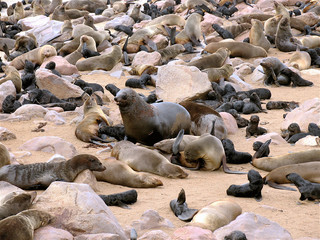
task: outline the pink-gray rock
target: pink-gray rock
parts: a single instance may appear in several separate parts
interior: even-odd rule
[[[254,7],[251,7],[247,5],[242,2],[243,3],[237,4],[238,11],[234,13],[234,15],[235,17],[247,14],[264,14],[262,13],[264,12],[259,9],[258,8],[255,4],[251,5]]]
[[[123,230],[115,217],[107,205],[103,201],[87,184],[83,184],[63,182],[53,182],[39,197],[33,205],[32,208],[48,212],[54,217],[50,225],[57,228],[61,228],[68,231],[75,236],[86,234],[111,233],[119,235],[119,240],[127,239]]]
[[[132,62],[132,67],[135,67],[139,65],[145,65],[143,64],[155,66],[157,65],[160,65],[161,59],[161,55],[160,53],[155,51],[155,52],[150,53],[143,51],[139,51],[135,56]]]
[[[275,222],[271,221],[266,218],[251,212],[245,212],[237,217],[236,219],[227,225],[218,229],[213,233],[214,237],[218,240],[223,240],[226,235],[235,230],[241,231],[246,234],[247,239],[255,239],[272,240],[276,239],[287,240],[292,240],[290,233],[285,229]]]
[[[315,98],[313,99],[309,99],[302,103],[299,107],[288,113],[284,121],[281,126],[281,130],[283,130],[287,129],[290,124],[293,123],[297,123],[300,127],[301,131],[306,132],[307,132],[309,122],[310,123],[315,123],[320,126],[320,98]]]
[[[244,77],[252,73],[255,68],[252,64],[248,63],[242,63],[244,64],[239,64],[236,68],[235,66],[235,71],[238,76],[243,79],[244,79]]]
[[[9,140],[16,139],[16,135],[10,131],[6,128],[2,127],[0,127],[0,141],[4,141]]]
[[[277,0],[277,2],[283,4],[285,6],[294,6],[295,5],[297,1],[295,0]],[[303,2],[305,2],[304,0]]]
[[[140,240],[171,240],[170,236],[166,233],[161,230],[154,230],[147,232],[137,239]]]
[[[257,83],[260,82],[258,83],[263,83],[263,82],[265,78],[265,74],[263,73],[262,73],[263,71],[263,69],[260,64],[258,67],[256,67],[252,74],[250,78],[251,80],[252,81]]]
[[[18,23],[19,24],[21,24],[22,30],[23,31],[27,31],[27,30],[42,26],[46,24],[50,21],[50,18],[43,15],[36,15],[38,16],[24,18],[19,20]]]
[[[55,69],[62,75],[66,75],[79,74],[79,72],[75,65],[71,64],[64,58],[60,56],[55,56],[47,58],[46,59],[42,64],[40,67],[41,68],[45,68],[46,64],[52,61],[55,62],[56,66]]]
[[[100,233],[98,234],[88,234],[80,235],[75,237],[74,240],[119,240],[120,238],[118,234],[104,233]]]
[[[29,120],[32,118],[40,118],[44,117],[48,110],[40,105],[34,104],[25,104],[27,105],[23,105],[16,110],[15,112],[10,115],[10,118],[20,118],[23,120]]]
[[[201,27],[201,32],[202,32],[206,35],[207,35],[214,32],[214,29],[212,28],[212,24],[220,24],[218,25],[223,26],[223,19],[218,17],[211,14],[205,13],[204,18],[203,16],[203,21],[200,23]]]
[[[167,219],[164,218],[159,215],[159,213],[154,210],[148,210],[144,212],[141,217],[140,220],[134,221],[133,221],[131,225],[137,232],[141,230],[149,229],[153,229],[163,227],[167,227],[172,228],[174,227],[172,223]]]
[[[255,4],[257,8],[265,12],[267,11],[271,11],[274,10],[273,3],[275,1],[271,0],[273,1],[267,0],[260,0]]]
[[[307,24],[307,25],[312,26],[320,22],[320,15],[319,17],[316,13],[312,12],[308,12],[306,13],[302,13],[304,14],[294,17],[296,18],[300,20],[301,20]]]
[[[169,41],[168,40],[164,35],[160,34],[153,36],[151,40],[156,44],[158,50],[162,49],[168,46]]]
[[[156,94],[158,99],[162,99],[165,101],[174,102],[178,103],[185,100],[192,100],[198,98],[200,98],[208,93],[212,88],[211,84],[206,73],[202,72],[196,67],[192,66],[174,65],[167,65],[159,67],[158,72],[158,79],[156,83]]]
[[[320,137],[318,136],[314,136],[308,135],[310,136],[307,136],[297,141],[295,144],[296,145],[312,146],[316,146],[320,147]]]
[[[282,144],[288,144],[279,134],[275,132],[270,132],[272,133],[268,133],[260,136],[252,140],[255,141],[259,141],[264,143],[265,142],[270,139],[272,139],[271,144],[277,145]]]
[[[14,85],[11,80],[5,82],[0,85],[0,113],[2,110],[2,104],[5,98],[9,95],[17,96],[16,95],[16,89]]]
[[[9,183],[4,181],[0,181],[0,201],[1,205],[3,201],[6,197],[7,195],[15,192],[16,193],[21,193],[25,192],[25,191]]]
[[[34,240],[72,240],[74,239],[71,233],[62,229],[55,228],[49,225],[36,229],[34,233]]]
[[[228,134],[232,135],[237,133],[236,132],[238,131],[238,127],[237,123],[235,119],[230,113],[225,112],[221,112],[218,114],[220,114],[223,119],[223,120],[228,131]]]
[[[53,136],[43,136],[41,137],[36,137],[29,140],[22,145],[21,145],[19,149],[21,150],[32,151],[39,151],[48,152],[56,154],[59,154],[67,158],[67,159],[71,158],[77,154],[77,151],[75,147],[70,143],[59,137]]]
[[[95,176],[91,171],[87,169],[78,174],[76,178],[75,178],[73,182],[78,183],[88,184],[96,193],[99,189],[98,188],[98,183]]]
[[[51,110],[49,110],[46,114],[44,118],[44,120],[48,121],[53,122],[57,125],[61,125],[65,124],[65,121],[63,117],[58,112]]]
[[[56,75],[52,73],[48,70],[43,68],[41,68],[36,71],[36,82],[37,86],[41,89],[46,89],[48,90],[57,97],[61,99],[66,99],[72,97],[79,97],[82,95],[83,91],[81,88]]]
[[[173,233],[172,240],[213,240],[213,232],[207,229],[203,229],[199,227],[191,226],[184,226],[186,227],[179,228]]]
[[[122,15],[121,17],[117,17],[109,21],[105,24],[104,29],[111,29],[109,28],[113,29],[118,25],[132,26],[135,23],[133,19],[127,15]]]
[[[253,88],[250,84],[247,83],[243,80],[235,73],[233,73],[228,79],[230,83],[236,84],[239,87],[234,87],[236,91],[245,91],[249,90]]]

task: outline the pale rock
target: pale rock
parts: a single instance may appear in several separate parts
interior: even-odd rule
[[[303,70],[302,69],[301,74],[311,75],[309,76],[316,77],[320,75],[320,70],[316,69],[306,69],[308,70]]]
[[[264,143],[265,142],[269,140],[269,139],[273,140],[271,142],[271,144],[275,145],[284,144],[288,144],[279,134],[275,132],[270,132],[272,133],[267,133],[257,137],[258,138],[253,139],[253,141],[259,141]]]
[[[161,11],[168,7],[173,6],[175,6],[176,5],[174,0],[161,0],[163,1],[159,1],[155,2],[155,4]]]
[[[158,52],[154,52],[150,53],[143,51],[141,51],[137,53],[134,58],[131,65],[133,67],[135,67],[139,65],[143,65],[145,64],[154,66],[159,65],[160,65],[161,61],[161,54]]]
[[[63,113],[64,112],[63,108],[59,107],[49,107],[51,108],[46,108],[50,111],[56,111],[58,113]]]
[[[5,98],[9,95],[13,95],[15,98],[16,94],[16,89],[12,81],[10,80],[5,82],[1,84],[0,85],[0,113],[2,110],[2,105]]]
[[[63,117],[58,112],[50,110],[50,111],[47,112],[44,118],[44,120],[48,121],[53,122],[57,125],[61,125],[65,124],[65,121]]]
[[[113,16],[114,16],[115,13],[114,12],[112,8],[108,8],[110,9],[106,9],[102,12],[102,16],[109,18]]]
[[[274,1],[274,0],[260,0],[255,4],[258,9],[264,11],[264,12],[269,11],[275,10],[274,9],[273,5]]]
[[[86,169],[77,175],[77,176],[74,180],[75,183],[79,183],[88,184],[96,193],[99,190],[98,185],[98,183],[94,174],[88,169]]]
[[[295,143],[296,145],[313,146],[320,146],[320,140],[319,136],[313,136],[309,135],[299,140]]]
[[[263,83],[263,82],[265,78],[265,74],[263,73],[263,69],[261,65],[257,66],[259,67],[256,67],[252,74],[250,78],[251,80],[252,81],[256,83]]]
[[[174,102],[178,103],[185,100],[191,100],[199,98],[206,95],[212,88],[211,84],[206,73],[202,72],[196,67],[192,66],[174,65],[169,66],[168,65],[159,67],[158,72],[158,79],[156,83],[156,94],[158,99],[162,99],[165,101]]]
[[[25,192],[25,191],[9,183],[4,181],[0,181],[0,203],[2,203],[3,199],[5,199],[8,194],[10,194],[14,192],[18,193],[22,193]]]
[[[40,105],[34,104],[25,104],[27,105],[23,105],[10,115],[10,119],[11,118],[21,117],[23,121],[24,120],[29,120],[33,118],[40,118],[44,117],[48,110]]]
[[[41,68],[36,71],[36,82],[37,86],[41,89],[46,89],[48,90],[57,97],[61,99],[66,99],[72,97],[79,97],[83,94],[83,90],[79,87],[56,75],[52,73],[48,70],[43,68]]]
[[[259,9],[258,8],[255,4],[251,5],[254,7],[251,7],[247,5],[243,2],[239,4],[237,4],[238,11],[234,13],[234,15],[235,17],[248,14],[263,14],[264,12]]]
[[[239,42],[243,42],[243,40],[249,37],[250,29],[249,29],[247,30],[246,30],[240,34],[236,37],[235,38],[234,40]]]
[[[233,67],[235,68],[240,65],[245,64],[248,62],[244,62],[241,58],[235,57],[237,58],[231,58],[230,61]]]
[[[141,217],[140,220],[136,221],[133,221],[131,225],[137,232],[141,230],[150,229],[154,229],[158,228],[163,227],[173,228],[174,227],[172,223],[167,219],[164,218],[159,215],[159,213],[154,210],[148,210],[144,212]]]
[[[74,240],[117,240],[121,239],[118,234],[104,233],[100,233],[98,234],[88,234],[80,235],[75,237]]]
[[[235,66],[235,71],[238,76],[243,79],[244,79],[244,77],[252,73],[255,68],[252,64],[248,63],[244,63],[242,64],[241,64],[236,67]]]
[[[43,26],[49,22],[50,20],[50,18],[43,15],[36,15],[38,16],[24,18],[19,20],[18,23],[19,24],[21,25],[22,29],[22,31],[27,31],[27,30]]]
[[[167,47],[169,42],[167,38],[163,35],[162,34],[158,34],[158,35],[153,36],[151,40],[156,44],[158,50],[163,49]]]
[[[223,19],[219,17],[215,16],[211,14],[205,13],[203,20],[200,24],[201,28],[201,32],[205,34],[205,35],[209,35],[209,34],[214,32],[214,29],[212,28],[212,24],[217,24],[221,26],[223,26]]]
[[[53,162],[57,162],[66,161],[67,159],[63,156],[59,154],[55,154],[46,162],[48,163]]]
[[[47,64],[52,61],[53,63],[54,61],[56,65],[55,70],[56,70],[62,75],[66,75],[79,74],[79,72],[76,66],[72,64],[69,63],[64,57],[58,56],[53,56],[51,57],[45,59],[45,60],[40,67],[41,68],[45,68],[46,64]]]
[[[229,224],[218,229],[213,233],[214,237],[218,240],[223,240],[226,235],[235,230],[241,231],[246,235],[247,239],[255,239],[272,240],[276,239],[287,240],[292,240],[290,233],[285,229],[275,222],[271,221],[266,218],[251,212],[245,212],[237,217],[234,221],[230,222]]]
[[[199,227],[193,226],[186,226],[184,227],[183,227],[176,229],[174,233],[173,232],[172,240],[214,240],[212,231],[211,231],[207,229],[203,229]]]
[[[0,141],[4,141],[9,140],[16,139],[16,135],[10,131],[6,128],[2,127],[0,127]]]
[[[223,119],[223,120],[228,131],[228,134],[232,135],[236,134],[236,133],[238,130],[239,129],[237,123],[235,119],[230,113],[225,112],[221,112],[218,114],[220,114]]]
[[[249,84],[244,81],[235,73],[234,73],[228,78],[229,82],[233,83],[239,86],[240,87],[240,92],[241,90],[245,91],[253,89],[253,87]],[[236,91],[239,91],[239,90],[236,89]]]
[[[70,143],[59,137],[53,136],[43,136],[41,137],[36,137],[29,140],[22,145],[21,145],[19,149],[21,150],[32,151],[39,151],[48,152],[56,154],[56,153],[61,155],[67,158],[67,159],[71,158],[77,154],[76,148]]]
[[[107,21],[109,20],[108,17],[106,17],[102,15],[90,15],[93,17],[94,23],[95,24]]]
[[[109,21],[105,24],[104,29],[113,29],[118,25],[132,26],[135,23],[133,19],[127,15],[124,15],[120,17],[117,17]]]
[[[166,233],[161,230],[154,230],[147,232],[137,239],[140,240],[171,240],[170,236]]]
[[[303,15],[295,16],[295,18],[296,18],[300,20],[301,20],[307,24],[307,25],[312,26],[320,22],[320,16],[319,16],[314,12],[307,12],[305,13],[301,14]]]
[[[127,239],[123,230],[115,217],[109,208],[97,194],[86,184],[82,184],[56,181],[50,184],[50,185],[38,198],[31,208],[44,211],[49,213],[54,217],[50,224],[51,226],[65,229],[75,236],[86,234],[90,234],[107,233],[119,235],[119,240]]]
[[[280,129],[283,130],[287,129],[290,124],[292,123],[296,123],[299,125],[302,132],[307,132],[309,123],[314,123],[318,125],[319,127],[320,123],[320,98],[314,98],[305,101],[297,108],[296,108],[287,114],[286,117],[283,122]]]
[[[34,231],[34,240],[72,240],[74,239],[71,233],[62,229],[51,227],[53,226],[47,225],[48,226],[41,227]]]

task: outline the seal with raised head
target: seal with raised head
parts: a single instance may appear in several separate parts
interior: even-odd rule
[[[257,136],[262,135],[268,131],[265,128],[259,127],[258,126],[260,120],[258,115],[253,115],[250,117],[250,121],[246,129],[246,138],[250,138],[252,136]]]
[[[222,142],[226,156],[226,163],[239,164],[251,162],[252,158],[251,154],[247,152],[240,152],[235,150],[233,142],[229,139],[223,139]]]
[[[61,181],[72,182],[79,173],[87,169],[94,171],[102,171],[106,169],[99,160],[99,159],[92,155],[86,154],[81,154],[76,156],[66,161],[58,162],[42,163],[38,163],[22,165],[7,165],[0,168],[0,181],[6,181],[14,185],[23,189],[44,189],[48,187],[53,181]]]
[[[104,171],[100,172],[95,171],[93,172],[95,176],[98,181],[103,181],[119,185],[135,188],[153,188],[158,186],[162,186],[163,184],[160,180],[150,174],[142,172],[137,172],[133,170],[125,163],[114,158],[111,157],[104,160],[101,160],[102,164],[107,168]]]
[[[222,67],[218,68],[209,68],[204,70],[208,75],[209,81],[211,82],[215,82],[219,83],[222,78],[225,79],[227,79],[233,74],[234,70],[234,69],[231,64],[224,64]]]
[[[189,132],[191,125],[191,120],[190,115],[185,108],[178,104],[167,102],[148,104],[133,90],[129,88],[124,88],[118,92],[114,99],[118,104],[125,129],[126,135],[129,140],[136,141],[147,145],[151,145],[164,139],[175,137],[182,128],[187,132]]]
[[[170,207],[173,212],[177,218],[178,217],[180,220],[184,221],[188,221],[192,220],[193,216],[199,211],[196,209],[192,209],[188,208],[188,206],[186,202],[186,198],[184,189],[182,188],[178,196],[178,198],[170,201]]]
[[[16,215],[8,217],[0,221],[0,239],[3,240],[34,240],[34,230],[42,226],[46,225],[51,221],[52,217],[51,215],[45,212],[33,209],[31,210],[26,210],[21,212]]]
[[[286,176],[286,178],[291,182],[293,182],[298,189],[301,194],[300,199],[302,201],[306,199],[311,200],[313,200],[320,199],[320,184],[316,183],[312,183],[306,180],[296,173],[291,173]]]
[[[14,85],[16,89],[16,92],[19,93],[21,92],[22,85],[22,81],[20,75],[20,74],[16,68],[12,66],[7,65],[3,65],[2,68],[5,74],[5,77],[1,79],[0,80],[0,84],[5,83],[3,82],[9,81],[11,80]]]
[[[253,19],[251,20],[252,26],[249,33],[250,43],[256,46],[259,46],[263,48],[267,51],[269,50],[271,46],[270,43],[265,36],[263,30],[263,23],[259,20],[257,19]]]

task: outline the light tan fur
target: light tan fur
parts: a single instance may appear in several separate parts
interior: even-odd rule
[[[13,83],[16,89],[16,92],[19,93],[21,92],[22,85],[22,81],[19,73],[15,67],[6,65],[3,65],[2,68],[4,72],[7,75],[4,78],[0,79],[0,85],[5,82],[11,80]]]
[[[263,30],[263,24],[260,20],[254,19],[251,20],[252,27],[249,34],[250,43],[256,46],[259,46],[263,48],[267,51],[269,50],[271,46],[270,43],[265,36]]]

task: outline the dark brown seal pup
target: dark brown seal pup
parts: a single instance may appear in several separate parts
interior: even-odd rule
[[[293,182],[298,189],[301,194],[300,199],[302,201],[306,199],[311,200],[313,200],[320,199],[320,184],[316,183],[312,183],[304,179],[299,175],[296,173],[291,173],[286,176],[286,177],[289,181]]]
[[[223,145],[226,156],[226,159],[227,163],[238,164],[247,163],[251,162],[252,158],[251,154],[247,152],[239,152],[235,150],[233,142],[229,139],[225,139],[221,140]]]
[[[249,183],[248,183],[241,185],[231,185],[227,190],[227,195],[231,195],[237,197],[241,197],[254,198],[258,201],[261,201],[262,199],[261,191],[263,187],[263,180],[260,174],[256,171],[252,169],[248,172],[248,177]]]
[[[0,240],[34,240],[34,230],[42,226],[46,225],[51,221],[52,217],[51,215],[45,212],[33,209],[31,210],[25,210],[18,214],[7,218],[0,221]]]
[[[181,220],[184,221],[191,221],[193,217],[198,211],[197,209],[192,209],[188,208],[188,206],[186,202],[186,198],[184,189],[182,188],[178,196],[178,198],[170,201],[170,207],[172,211],[175,215],[177,217]]]
[[[224,240],[247,240],[247,238],[245,234],[243,232],[235,230],[236,231],[233,231],[229,234],[224,237]]]
[[[250,121],[248,127],[246,129],[246,138],[250,138],[252,136],[257,136],[262,135],[268,131],[265,128],[259,127],[258,126],[260,120],[258,116],[257,115],[253,115],[250,117]]]
[[[14,185],[23,189],[44,189],[48,187],[53,181],[61,181],[72,182],[78,174],[84,170],[88,169],[94,171],[102,171],[106,169],[99,160],[99,159],[92,155],[86,154],[81,154],[72,158],[67,161],[60,162],[46,163],[38,163],[22,165],[7,165],[1,168],[0,169],[0,180],[9,182]]]
[[[107,195],[99,195],[100,198],[104,201],[107,206],[118,206],[124,208],[130,208],[126,205],[128,204],[132,204],[136,202],[137,200],[138,195],[137,191],[133,189],[134,190],[131,190],[119,193]]]
[[[259,141],[255,141],[253,144],[253,150],[256,151],[252,158],[255,159],[255,158],[268,157],[268,156],[270,152],[269,146],[272,140],[273,139],[269,139],[269,140],[264,143],[263,143]]]
[[[189,132],[191,125],[190,115],[185,108],[177,104],[168,102],[156,103],[149,105],[133,90],[129,88],[124,88],[118,92],[114,99],[117,103],[119,107],[125,129],[126,135],[129,140],[136,141],[147,145],[151,145],[164,139],[175,137],[182,128],[187,132]]]
[[[313,82],[303,79],[302,77],[290,69],[288,68],[286,68],[281,71],[280,72],[281,75],[285,75],[289,80],[289,85],[291,81],[292,83],[292,87],[301,86],[312,86],[313,84]],[[279,83],[279,80],[278,81]]]

